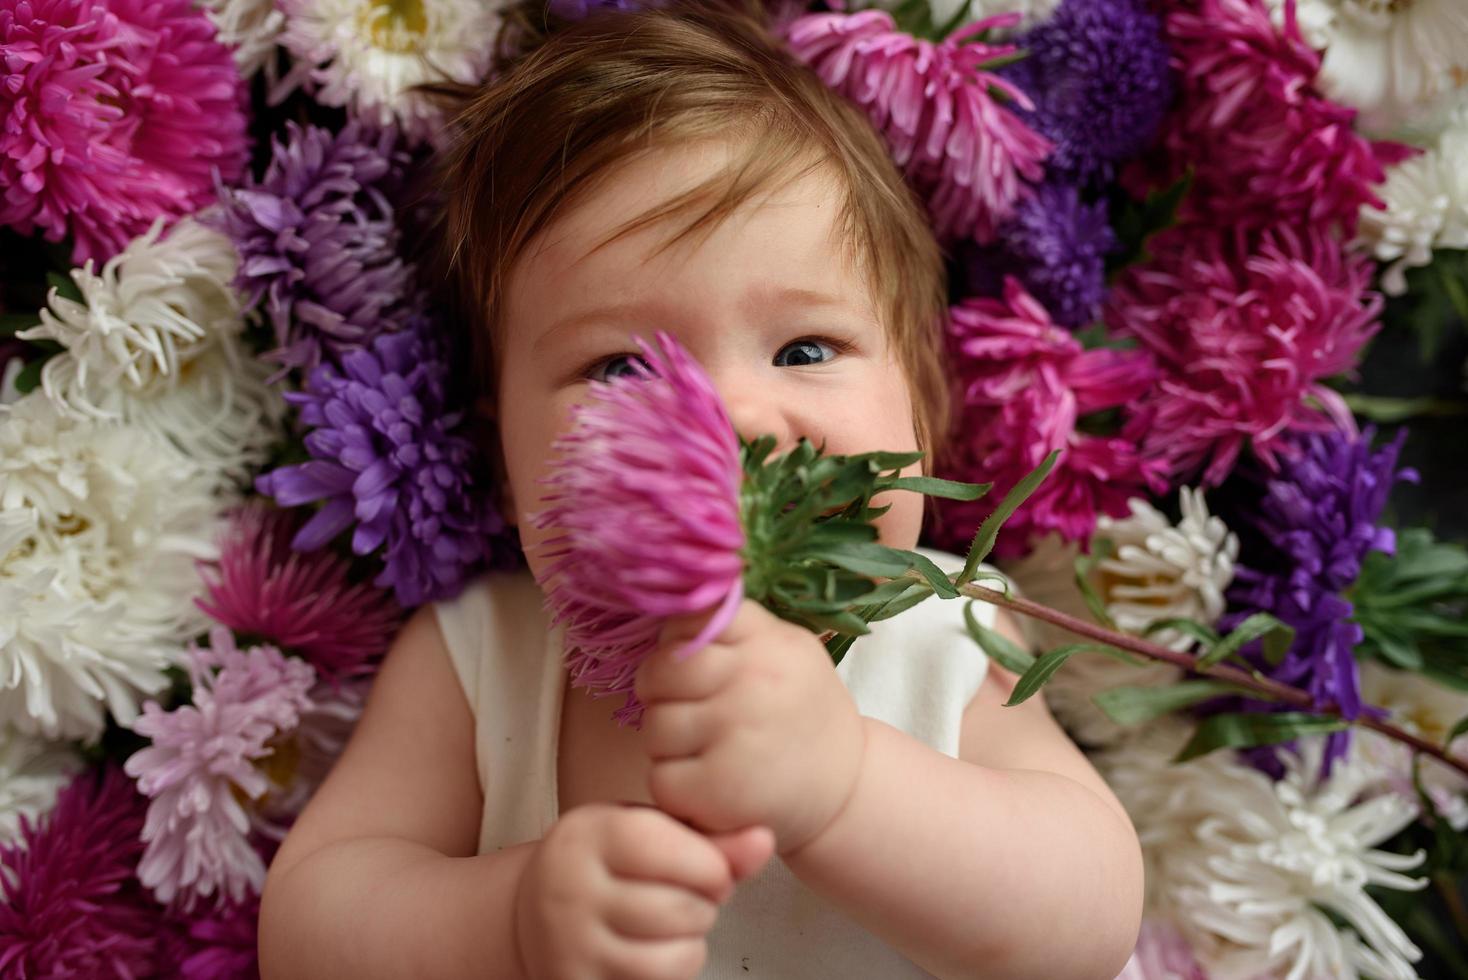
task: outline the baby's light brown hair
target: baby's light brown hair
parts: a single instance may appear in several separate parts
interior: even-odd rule
[[[439,89],[457,104],[451,118],[452,142],[440,156],[436,190],[445,203],[436,232],[437,266],[473,351],[475,395],[492,405],[496,396],[504,294],[512,269],[534,237],[620,163],[639,152],[703,139],[733,140],[736,150],[727,169],[633,221],[610,239],[663,220],[683,217],[687,222],[663,247],[713,229],[755,194],[824,167],[837,179],[843,204],[838,226],[849,257],[869,284],[878,314],[912,392],[917,442],[929,471],[947,436],[949,392],[942,366],[942,320],[947,307],[943,259],[920,202],[907,186],[870,121],[782,48],[755,0],[672,1],[642,12],[604,12],[541,37],[535,29],[542,2],[523,6],[514,37],[520,51],[481,89]]]

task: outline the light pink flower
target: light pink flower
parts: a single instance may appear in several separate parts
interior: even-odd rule
[[[892,15],[879,9],[850,13],[811,14],[794,20],[785,30],[794,55],[814,68],[824,82],[863,109],[885,138],[894,159],[928,206],[936,234],[942,239],[993,239],[996,228],[1032,190],[1023,181],[1040,181],[1052,144],[1006,107],[1011,103],[1027,110],[1034,107],[1024,92],[985,67],[1015,52],[1015,45],[992,45],[976,38],[985,31],[1017,24],[1019,13],[985,18],[963,28],[938,44],[897,31]]]
[[[1246,443],[1269,468],[1289,449],[1288,434],[1355,427],[1340,396],[1321,381],[1354,369],[1362,346],[1380,327],[1381,296],[1367,290],[1372,272],[1368,258],[1347,253],[1335,237],[1318,228],[1302,235],[1284,227],[1261,235],[1252,250],[1229,232],[1205,226],[1176,228],[1153,239],[1151,262],[1128,270],[1117,283],[1106,311],[1107,324],[1120,334],[1135,337],[1154,356],[1162,373],[1159,383],[1140,403],[1128,430],[1147,455],[1163,459],[1174,479],[1186,479],[1203,466],[1203,483],[1216,486],[1230,470]]]
[[[636,668],[653,649],[664,619],[718,609],[707,627],[678,654],[689,657],[728,624],[741,602],[744,536],[740,521],[741,462],[738,438],[714,388],[699,366],[669,334],[657,333],[658,350],[637,337],[647,365],[633,363],[634,374],[608,383],[593,382],[590,401],[573,409],[572,427],[554,443],[557,465],[547,480],[546,508],[531,517],[535,527],[558,531],[540,547],[550,564],[538,575],[556,624],[564,624],[568,666],[574,683],[601,697],[625,693],[627,701],[614,715],[620,723],[639,725],[643,707],[633,692]]]
[[[238,633],[256,636],[308,659],[322,679],[335,684],[372,673],[399,625],[402,612],[389,593],[368,583],[350,583],[348,563],[327,549],[301,553],[290,548],[300,521],[295,512],[275,509],[256,499],[236,510],[225,532],[217,563],[202,563],[199,570],[208,595],[195,601],[204,612]]]
[[[316,674],[306,661],[286,657],[269,645],[238,650],[228,630],[218,626],[210,632],[210,647],[190,647],[187,665],[193,687],[193,702],[165,712],[155,701],[148,701],[132,729],[152,740],[152,745],[133,754],[123,768],[138,781],[138,791],[152,798],[141,837],[148,845],[137,872],[159,901],[189,913],[200,898],[214,895],[216,909],[260,891],[265,877],[265,864],[248,838],[250,819],[240,802],[265,795],[272,783],[254,762],[275,752],[272,740],[295,729],[302,713],[314,707],[308,693]]]
[[[1056,449],[1063,450],[1053,471],[1007,523],[994,552],[1001,558],[1021,553],[1030,539],[1053,530],[1069,540],[1088,540],[1099,513],[1120,516],[1128,512],[1128,498],[1162,489],[1162,466],[1141,456],[1128,439],[1087,434],[1077,428],[1082,416],[1130,404],[1145,392],[1155,379],[1155,367],[1146,353],[1109,349],[1085,350],[1069,332],[1053,324],[1043,307],[1012,277],[1006,280],[1003,299],[969,298],[951,309],[948,327],[949,358],[959,406],[953,451],[942,476],[973,482],[994,482],[994,491],[977,501],[934,500],[931,530],[940,546],[964,553],[978,527],[1006,493]]]
[[[228,49],[218,41],[209,16],[189,0],[23,0],[0,8],[0,60],[4,81],[0,91],[0,222],[28,235],[40,230],[52,242],[74,235],[73,262],[105,261],[149,227],[157,217],[190,214],[214,198],[214,168],[227,183],[241,176],[247,157],[247,91]]]
[[[1143,921],[1133,955],[1115,980],[1208,980],[1207,974],[1194,956],[1192,950],[1175,926],[1164,920],[1148,918]]]
[[[1185,220],[1206,220],[1237,228],[1265,228],[1275,225],[1337,227],[1348,237],[1353,234],[1361,206],[1384,207],[1376,189],[1385,179],[1385,168],[1416,153],[1402,144],[1366,140],[1352,130],[1357,111],[1330,101],[1315,86],[1322,58],[1303,38],[1290,3],[1282,29],[1275,28],[1266,0],[1201,0],[1166,16],[1165,30],[1180,88],[1177,106],[1164,125],[1159,176],[1165,181],[1194,168],[1193,185],[1179,212]],[[1145,182],[1134,169],[1130,182]]]

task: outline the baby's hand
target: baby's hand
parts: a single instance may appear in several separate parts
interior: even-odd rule
[[[718,906],[732,894],[735,882],[750,876],[769,859],[774,846],[767,828],[752,828],[737,834],[707,837],[652,807],[594,803],[567,811],[540,841],[519,882],[515,902],[515,934],[523,972],[534,980],[681,980],[698,976],[707,955],[705,936],[717,920]]]
[[[865,741],[862,718],[819,639],[805,629],[780,619],[747,598],[729,626],[709,645],[680,663],[671,654],[707,622],[708,615],[673,619],[664,627],[659,647],[638,669],[634,691],[645,706],[641,731],[644,749],[652,761],[650,791],[658,807],[711,833],[762,824],[775,830],[777,852],[788,853],[806,844],[829,825],[852,794],[862,763]]]

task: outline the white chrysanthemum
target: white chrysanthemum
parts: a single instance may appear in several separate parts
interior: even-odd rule
[[[1361,209],[1357,245],[1369,249],[1378,262],[1391,263],[1383,272],[1383,290],[1394,296],[1406,292],[1405,270],[1430,264],[1434,249],[1468,249],[1468,141],[1468,105],[1457,111],[1444,131],[1421,154],[1392,167],[1379,192],[1386,205],[1384,210],[1366,206]]]
[[[1160,619],[1187,618],[1212,626],[1224,611],[1224,591],[1233,579],[1238,540],[1217,517],[1210,516],[1200,491],[1181,489],[1182,518],[1176,527],[1161,513],[1141,499],[1131,499],[1129,518],[1099,520],[1094,542],[1104,538],[1113,542],[1113,554],[1091,571],[1090,584],[1119,629],[1139,635]],[[1118,686],[1154,686],[1171,683],[1182,675],[1178,668],[1153,660],[1140,668],[1106,656],[1085,654],[1072,658],[1043,688],[1047,702],[1061,723],[1080,741],[1093,745],[1109,745],[1126,733],[1091,701],[1097,693]],[[1027,597],[1089,621],[1092,617],[1075,581],[1076,546],[1052,536],[1044,539],[1032,554],[1009,570],[1016,585]],[[1038,622],[1032,634],[1038,645],[1052,647],[1077,641],[1073,635]],[[1152,636],[1155,641],[1181,652],[1196,642],[1184,633],[1165,629]]]
[[[1221,978],[1281,977],[1286,979],[1370,977],[1409,980],[1421,952],[1365,890],[1368,885],[1401,890],[1421,889],[1427,880],[1400,874],[1421,864],[1424,854],[1399,855],[1374,848],[1410,824],[1418,812],[1411,802],[1396,794],[1368,795],[1379,770],[1355,753],[1335,763],[1329,781],[1317,787],[1324,739],[1300,739],[1301,755],[1281,750],[1287,773],[1278,783],[1222,750],[1179,766],[1169,763],[1188,735],[1188,725],[1170,717],[1119,746],[1098,754],[1094,761],[1132,817],[1145,853],[1148,906],[1176,923],[1210,976]],[[1322,909],[1340,917],[1351,928],[1339,930]]]
[[[1453,725],[1468,714],[1468,695],[1436,683],[1417,673],[1389,668],[1369,659],[1360,665],[1361,696],[1365,702],[1389,710],[1394,723],[1434,744],[1442,746]],[[1424,756],[1419,763],[1422,787],[1455,832],[1468,830],[1468,780],[1461,773]],[[1412,801],[1418,799],[1412,780],[1412,751],[1407,745],[1367,729],[1357,729],[1352,738],[1362,740],[1361,753],[1371,757],[1383,772],[1382,789],[1401,794]],[[1468,761],[1468,733],[1455,739],[1451,748],[1452,755]]]
[[[84,300],[79,303],[51,291],[39,325],[20,333],[21,338],[52,340],[66,349],[46,362],[41,377],[44,395],[69,415],[130,422],[170,440],[189,458],[222,475],[241,480],[262,463],[286,410],[282,397],[265,383],[269,370],[244,349],[240,337],[244,327],[240,303],[232,285],[239,259],[229,238],[185,217],[160,240],[162,218],[94,275],[91,261],[71,275]]]
[[[25,816],[33,823],[52,808],[58,794],[84,766],[83,760],[68,744],[42,740],[20,735],[0,724],[0,846],[20,843],[20,817]]]
[[[218,41],[233,49],[234,59],[242,77],[248,79],[263,70],[269,83],[276,80],[278,61],[277,39],[284,27],[285,17],[272,0],[195,0],[196,6],[203,8],[216,29]]]
[[[1324,54],[1317,84],[1329,97],[1361,111],[1358,126],[1376,136],[1425,135],[1424,125],[1441,117],[1443,108],[1468,94],[1468,5],[1459,0],[1297,0],[1297,14],[1305,39]],[[1269,0],[1277,21],[1282,22],[1286,0]]]
[[[0,409],[0,717],[24,733],[55,739],[95,739],[105,727],[105,711],[126,725],[136,716],[140,698],[166,688],[165,668],[180,661],[183,642],[201,631],[207,620],[193,603],[202,586],[194,563],[215,557],[219,520],[211,475],[147,432],[121,423],[80,422],[61,415],[50,402],[35,393]]]
[[[328,106],[348,106],[355,115],[382,126],[396,123],[407,136],[422,143],[441,134],[440,115],[428,100],[408,90],[419,83],[441,80],[475,83],[486,74],[500,27],[499,0],[279,0],[287,22],[279,40],[298,62],[272,94],[273,100],[308,77],[315,86],[314,99]]]

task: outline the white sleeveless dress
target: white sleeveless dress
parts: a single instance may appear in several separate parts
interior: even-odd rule
[[[477,767],[484,800],[478,854],[541,838],[558,818],[557,753],[565,676],[558,630],[550,631],[541,591],[528,572],[485,574],[468,585],[458,599],[434,605],[443,636],[475,718]],[[776,856],[754,877],[738,885],[708,936],[709,957],[701,976],[707,980],[787,978],[794,980],[897,980],[932,976],[873,933],[869,932],[805,886]],[[930,598],[893,618],[871,624],[872,632],[856,641],[836,669],[861,713],[892,725],[948,756],[957,757],[962,714],[986,676],[988,660],[965,631],[962,612],[966,600]],[[961,556],[918,548],[949,573],[963,567]],[[996,607],[977,601],[973,610],[981,623],[992,625]]]

